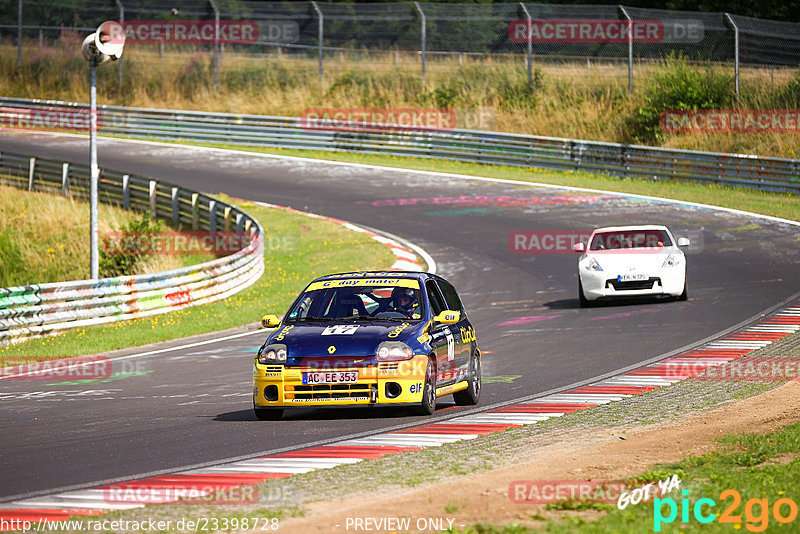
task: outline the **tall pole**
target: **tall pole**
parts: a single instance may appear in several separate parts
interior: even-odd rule
[[[18,0],[18,28],[17,51],[17,66],[20,67],[22,66],[22,11],[23,9],[22,0]]]
[[[527,61],[528,79],[529,85],[532,85],[532,19],[530,14],[524,3],[520,2],[520,5],[526,16],[527,24],[526,38],[527,42]]]
[[[423,88],[425,84],[426,62],[426,18],[425,14],[417,0],[414,3],[421,17],[421,58],[422,78],[422,82]]]
[[[211,6],[214,12],[215,18],[215,27],[214,50],[214,85],[215,91],[218,87],[218,77],[219,61],[218,57],[219,53],[220,18],[220,15],[214,0],[209,0]]]
[[[90,61],[90,172],[90,262],[91,279],[95,280],[99,279],[98,231],[98,191],[99,173],[97,151],[97,117],[96,74],[97,59],[93,57]]]
[[[323,77],[323,57],[324,21],[323,13],[319,8],[316,1],[311,1],[312,5],[318,17],[318,73],[321,81]]]
[[[119,11],[119,20],[124,32],[125,22],[125,14],[124,7],[121,2],[121,0],[115,0]],[[124,73],[123,62],[124,60],[121,56],[118,61],[119,61],[118,70],[118,82],[120,90],[122,89],[123,81],[123,71]]]
[[[619,9],[627,20],[628,24],[628,86],[629,92],[633,92],[633,21],[624,7],[625,6],[619,5]]]
[[[734,42],[735,62],[734,66],[735,74],[735,93],[738,100],[740,94],[739,81],[740,59],[739,29],[730,14],[726,13],[725,14],[726,19],[732,27],[734,31]]]

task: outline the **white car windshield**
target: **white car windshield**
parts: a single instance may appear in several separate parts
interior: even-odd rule
[[[663,230],[653,229],[649,230],[634,230],[601,232],[594,234],[590,246],[590,250],[604,250],[627,249],[650,248],[659,248],[672,246],[672,242],[667,232]]]
[[[387,286],[369,286],[367,287],[341,287],[313,289],[304,293],[289,312],[286,323],[317,321],[372,320],[404,321],[421,319],[422,315],[419,289],[407,287]]]

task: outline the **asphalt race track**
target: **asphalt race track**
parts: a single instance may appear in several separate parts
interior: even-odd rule
[[[197,190],[294,207],[396,234],[421,246],[437,260],[438,272],[456,284],[474,323],[484,358],[483,406],[545,392],[641,362],[702,339],[743,321],[800,292],[798,227],[754,217],[658,201],[396,170],[388,170],[175,146],[100,139],[100,167],[147,175]],[[423,420],[404,411],[368,410],[304,410],[288,413],[280,422],[260,422],[251,414],[251,358],[265,335],[258,334],[114,362],[114,370],[126,377],[101,383],[68,383],[39,380],[0,380],[0,501],[64,487],[132,477],[240,456],[253,456],[280,449]],[[667,224],[676,236],[689,234],[696,245],[688,256],[689,302],[639,302],[587,309],[578,308],[575,254],[514,254],[509,247],[509,235],[516,230],[587,231],[599,226],[635,223]],[[0,150],[86,164],[89,145],[85,137],[5,134],[0,134]],[[461,411],[445,400],[434,418],[450,417]],[[280,314],[286,310],[263,310]]]

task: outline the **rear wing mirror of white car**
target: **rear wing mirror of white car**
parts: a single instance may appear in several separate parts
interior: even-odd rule
[[[586,251],[586,247],[584,243],[580,242],[579,243],[575,243],[572,247],[573,251],[582,253]]]
[[[689,239],[685,237],[680,237],[678,238],[677,239],[677,245],[680,247],[686,247],[690,246],[691,243]]]

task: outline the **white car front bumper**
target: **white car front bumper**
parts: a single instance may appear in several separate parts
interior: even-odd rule
[[[618,280],[618,273],[589,270],[582,268],[578,271],[585,298],[591,301],[603,298],[665,295],[677,297],[682,294],[685,286],[686,274],[685,266],[678,267],[664,268],[654,272],[646,273],[647,280],[641,280],[626,282]]]

